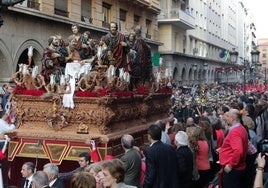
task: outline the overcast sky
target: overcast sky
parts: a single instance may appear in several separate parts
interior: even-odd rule
[[[257,39],[262,38],[268,38],[268,0],[245,0],[245,5],[249,10],[249,12],[251,12],[253,16],[255,21],[256,31],[256,35]]]

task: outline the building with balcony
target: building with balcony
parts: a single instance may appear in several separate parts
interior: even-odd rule
[[[262,38],[257,40],[257,46],[258,50],[260,53],[259,58],[260,72],[265,83],[267,83],[267,77],[268,61],[268,38]]]
[[[79,1],[63,0],[26,0],[1,12],[4,19],[4,24],[1,28],[0,37],[0,56],[2,67],[6,67],[0,69],[0,83],[9,81],[11,77],[18,69],[18,64],[27,63],[27,50],[29,46],[33,46],[33,63],[41,68],[41,60],[44,49],[48,44],[48,38],[53,35],[59,34],[66,39],[71,35],[71,25],[75,23],[81,26],[81,32],[88,30],[94,39],[99,39],[109,31],[109,22],[114,21],[118,23],[119,29],[122,33],[127,34],[137,25],[142,26],[142,36],[145,37],[153,52],[157,52],[160,44],[158,37],[158,29],[157,16],[160,12],[160,4],[159,0],[126,0],[122,1],[106,0],[83,0]]]
[[[267,67],[268,59],[268,39],[266,38],[262,38],[257,40],[257,44],[258,50],[260,51],[259,64],[260,62],[263,66]]]
[[[236,82],[241,76],[241,70],[244,67],[238,63],[231,64],[229,53],[232,49],[236,49],[241,57],[245,58],[247,54],[244,50],[245,48],[245,43],[240,41],[245,41],[246,29],[246,15],[244,4],[237,0],[180,0],[160,0],[161,12],[158,17],[159,33],[159,40],[164,43],[159,49],[164,65],[172,70],[173,78],[181,84],[196,84],[222,82]]]

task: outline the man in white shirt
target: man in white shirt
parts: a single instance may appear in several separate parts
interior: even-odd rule
[[[11,120],[11,124],[8,123],[8,116],[10,116],[6,113],[5,113],[0,120],[0,134],[2,134],[14,129],[15,129],[14,121],[16,120],[13,119]]]

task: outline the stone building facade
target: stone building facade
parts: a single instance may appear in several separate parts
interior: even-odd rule
[[[71,25],[75,23],[81,26],[81,32],[88,30],[92,33],[92,38],[99,39],[109,31],[109,23],[112,21],[119,23],[119,30],[123,33],[127,35],[135,25],[140,25],[142,28],[142,34],[150,45],[153,52],[158,51],[158,46],[161,44],[158,40],[158,33],[157,16],[160,11],[160,4],[159,0],[117,0],[119,1],[109,0],[102,1],[96,0],[83,0],[79,1],[65,0],[26,0],[21,3],[2,11],[2,15],[4,19],[4,24],[0,29],[0,62],[1,66],[0,73],[0,84],[9,81],[14,73],[18,70],[18,64],[27,63],[27,54],[29,46],[33,46],[33,63],[41,68],[41,60],[43,52],[48,43],[48,38],[53,35],[59,34],[66,40],[71,33]]]

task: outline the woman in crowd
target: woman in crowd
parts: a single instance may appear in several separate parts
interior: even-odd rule
[[[175,136],[175,142],[174,142],[177,147],[176,150],[177,161],[178,177],[179,186],[177,187],[184,188],[192,188],[192,181],[193,161],[193,155],[189,147],[188,146],[188,138],[187,134],[183,131],[178,131],[178,132]]]
[[[126,185],[123,181],[124,181],[124,171],[123,162],[120,160],[118,159],[115,159],[111,160],[103,161],[102,166],[101,164],[102,171],[104,175],[103,182],[104,187],[115,188],[134,188],[135,186]]]
[[[104,188],[103,183],[103,174],[101,170],[101,162],[95,162],[97,163],[93,163],[88,166],[85,168],[85,172],[87,172],[95,178],[96,182],[96,188]]]
[[[220,169],[220,165],[218,163],[219,158],[218,153],[218,149],[222,146],[224,139],[224,132],[222,128],[222,124],[220,119],[217,120],[217,121],[212,124],[212,149],[213,161],[212,168],[214,172],[218,172]]]
[[[211,167],[210,168],[209,155],[209,145],[206,139],[204,131],[201,127],[189,127],[185,130],[189,138],[189,146],[193,153],[194,159],[193,158],[194,164],[194,172],[195,170],[195,164],[198,171],[198,175],[195,175],[196,182],[195,180],[194,182],[194,186],[192,187],[199,188],[203,188],[209,183],[212,178]]]
[[[76,173],[72,176],[71,181],[71,187],[74,188],[96,188],[96,182],[94,177],[87,172],[82,171],[77,173]]]

